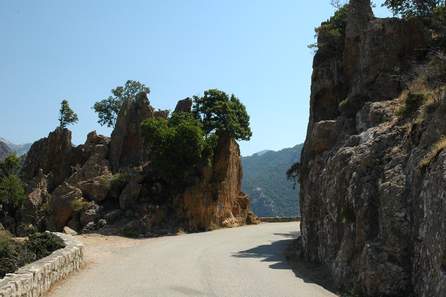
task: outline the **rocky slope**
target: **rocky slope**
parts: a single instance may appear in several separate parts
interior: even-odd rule
[[[255,217],[249,212],[249,200],[241,190],[242,171],[238,144],[232,139],[221,138],[216,149],[213,166],[205,166],[195,182],[190,188],[186,188],[182,194],[171,197],[170,192],[160,178],[153,172],[146,141],[142,134],[141,125],[143,120],[153,117],[167,117],[167,112],[157,111],[151,107],[146,94],[140,94],[135,99],[124,104],[118,116],[115,128],[110,138],[91,132],[88,136],[85,144],[75,147],[71,144],[71,132],[67,129],[58,128],[46,137],[34,143],[28,153],[22,169],[22,176],[28,186],[28,197],[22,211],[20,225],[11,227],[19,233],[25,233],[29,228],[60,230],[67,226],[77,231],[88,232],[119,233],[130,236],[148,236],[176,232],[180,229],[191,231],[207,230],[225,226],[236,226],[255,221]],[[186,112],[191,110],[191,105],[181,100],[177,108]]]
[[[243,191],[249,195],[253,211],[259,216],[273,216],[286,217],[297,216],[299,212],[298,205],[299,187],[293,187],[293,182],[288,180],[286,176],[286,171],[295,163],[300,159],[300,155],[303,145],[298,145],[292,148],[288,148],[278,151],[265,151],[246,157],[242,157],[242,161],[244,172],[242,187]]]
[[[12,150],[5,142],[1,141],[0,142],[0,160],[2,160],[12,153],[13,152]]]
[[[300,167],[302,254],[306,259],[326,265],[340,289],[353,290],[365,296],[446,296],[446,150],[446,123],[444,119],[446,108],[445,76],[446,60],[441,47],[436,46],[438,34],[417,18],[405,20],[393,18],[381,19],[374,18],[368,0],[351,0],[348,10],[345,29],[336,46],[330,32],[319,32],[318,47],[313,66],[310,119]]]

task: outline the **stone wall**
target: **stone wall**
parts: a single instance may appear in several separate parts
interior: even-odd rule
[[[77,241],[71,236],[63,234],[55,233],[64,240],[66,247],[54,252],[49,256],[27,265],[21,268],[14,273],[8,274],[0,281],[0,297],[36,297],[43,296],[56,282],[65,278],[72,272],[79,270],[83,259],[83,245]]]

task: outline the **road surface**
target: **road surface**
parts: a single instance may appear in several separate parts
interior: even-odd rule
[[[172,297],[180,296],[243,297],[332,297],[336,295],[313,283],[297,277],[286,262],[283,252],[297,234],[298,222],[290,223],[264,223],[259,225],[228,229],[222,229],[210,232],[138,240],[119,237],[108,237],[97,235],[81,236],[77,237],[85,243],[86,266],[79,272],[74,274],[54,287],[48,295],[50,297]]]

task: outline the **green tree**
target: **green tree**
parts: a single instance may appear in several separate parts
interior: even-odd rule
[[[0,163],[0,177],[3,177],[11,175],[18,174],[18,172],[20,168],[20,160],[14,153],[6,158],[1,162]]]
[[[119,86],[111,90],[112,95],[95,103],[93,107],[99,118],[98,122],[101,126],[106,125],[109,127],[114,127],[117,117],[122,106],[125,101],[130,100],[135,100],[137,94],[143,92],[149,94],[151,89],[138,81],[128,80],[124,86]]]
[[[68,125],[73,124],[78,122],[78,117],[76,113],[71,109],[67,100],[63,100],[61,103],[60,113],[59,120],[59,127],[64,128]]]
[[[175,190],[180,190],[186,185],[191,183],[193,178],[196,174],[201,162],[203,159],[203,153],[206,143],[204,133],[200,122],[190,113],[174,112],[169,119],[161,118],[151,118],[144,121],[142,125],[143,133],[147,141],[152,157],[152,166],[164,180]]]
[[[235,95],[229,95],[222,91],[215,89],[204,91],[204,97],[194,96],[193,110],[195,114],[202,122],[205,133],[208,134],[214,132],[218,135],[227,135],[238,140],[249,140],[252,135],[250,127],[250,119],[245,107]]]
[[[4,161],[0,162],[0,213],[2,212],[10,215],[15,218],[17,210],[21,207],[25,198],[25,191],[24,184],[18,176],[20,165],[20,160],[14,155],[10,155],[12,156],[7,157]]]
[[[432,15],[435,9],[440,7],[444,7],[446,1],[442,0],[386,0],[383,5],[387,7],[396,15],[400,15],[404,17],[417,16],[428,16]]]

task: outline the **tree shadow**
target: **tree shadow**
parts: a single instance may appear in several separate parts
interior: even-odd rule
[[[331,292],[336,293],[334,284],[327,269],[322,265],[310,263],[307,262],[298,257],[296,252],[298,247],[297,242],[298,232],[291,232],[289,233],[275,233],[274,235],[284,236],[287,239],[284,239],[273,241],[269,244],[259,246],[233,254],[234,257],[243,258],[257,258],[264,262],[273,262],[268,266],[272,269],[285,269],[292,270],[297,278],[301,278],[304,282],[316,284]]]

